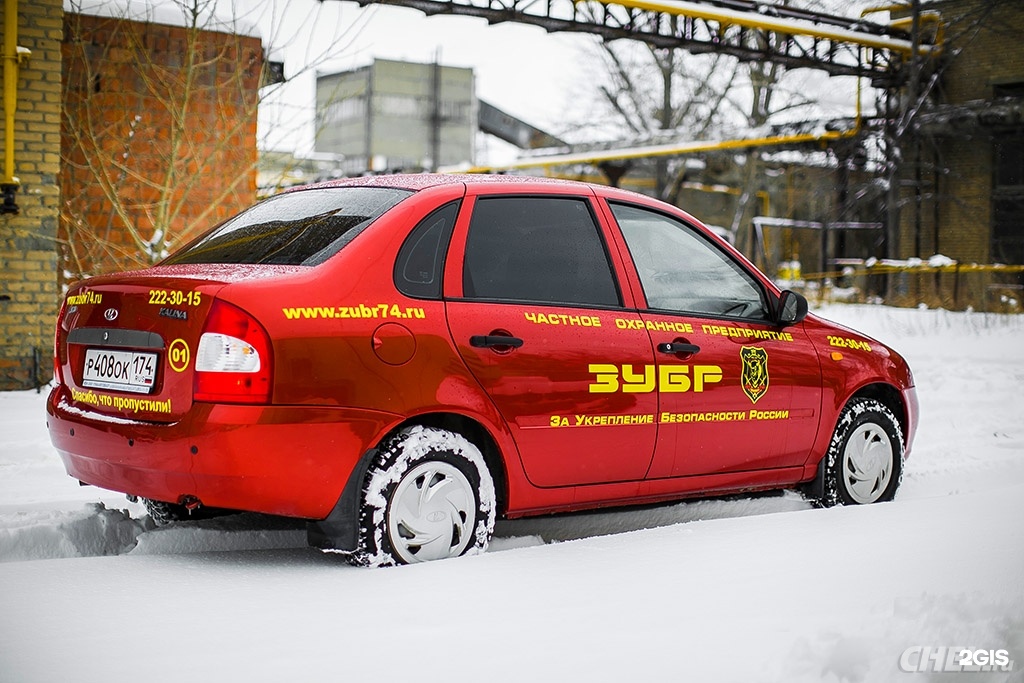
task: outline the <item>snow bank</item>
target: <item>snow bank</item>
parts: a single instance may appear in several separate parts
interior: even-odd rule
[[[307,547],[305,523],[300,521],[254,514],[239,514],[204,520],[179,522],[169,526],[154,529],[138,536],[138,545],[131,551],[133,555],[158,555],[195,553],[217,551],[269,550]]]
[[[211,519],[179,522],[166,527],[155,527],[148,515],[133,519],[129,510],[110,510],[102,503],[91,503],[73,511],[51,510],[25,511],[0,515],[0,562],[6,562],[128,554],[137,555],[161,555],[252,550],[274,550],[306,547],[305,522],[254,514],[237,514]]]
[[[209,680],[282,681],[382,680],[412,675],[425,681],[512,683],[531,679],[620,683],[624,681],[783,681],[790,683],[965,681],[1021,683],[1024,664],[1024,424],[1020,414],[1024,359],[1020,351],[1024,316],[832,305],[821,313],[892,345],[907,357],[915,373],[922,410],[919,434],[894,503],[812,510],[797,494],[750,496],[498,522],[492,551],[480,556],[380,571],[357,570],[307,547],[301,522],[243,514],[151,529],[143,510],[113,493],[78,485],[65,475],[45,436],[43,397],[27,392],[0,394],[0,623],[0,679],[21,683]],[[908,674],[899,670],[900,656],[911,647],[1007,650],[1013,671]],[[125,633],[150,628],[155,647],[128,647]],[[447,653],[432,661],[422,653]]]
[[[127,511],[108,510],[101,502],[85,506],[77,512],[26,512],[0,517],[0,562],[123,554],[135,548],[137,536],[145,529],[142,523],[131,518]]]
[[[1024,384],[1024,362],[1015,350],[1024,332],[1024,316],[938,310],[901,309],[866,305],[830,305],[816,311],[819,315],[850,326],[893,346],[907,357],[918,381],[922,410],[918,441],[908,465],[900,498],[945,495],[1024,482],[1024,424],[1014,407],[1019,387]],[[297,548],[306,547],[303,522],[258,515],[235,515],[209,520],[183,522],[164,528],[154,528],[141,505],[127,503],[122,495],[89,487],[82,488],[65,475],[45,433],[45,392],[0,392],[0,506],[0,561],[117,554],[154,555]],[[705,520],[804,510],[811,506],[798,494],[789,491],[783,495],[740,496],[626,510],[599,511],[497,522],[492,552]]]

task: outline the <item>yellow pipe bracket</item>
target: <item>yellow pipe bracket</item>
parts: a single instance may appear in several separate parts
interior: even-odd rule
[[[16,196],[20,181],[14,174],[15,170],[14,150],[15,118],[17,103],[18,69],[20,65],[28,60],[32,51],[17,45],[18,31],[18,0],[4,0],[4,39],[3,58],[5,129],[4,176],[0,186],[0,195],[2,199],[0,206],[0,214],[15,214],[20,211],[16,203]]]

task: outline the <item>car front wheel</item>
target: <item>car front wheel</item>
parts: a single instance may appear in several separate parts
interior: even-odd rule
[[[850,401],[841,413],[826,456],[824,491],[821,503],[827,506],[839,504],[869,504],[893,499],[902,477],[904,442],[898,420],[885,405],[874,399],[859,398]]]
[[[484,552],[492,536],[496,511],[493,479],[479,450],[461,435],[440,429],[415,426],[401,432],[382,448],[377,460],[367,473],[360,516],[359,547],[348,556],[352,563],[362,566],[383,566],[415,563]]]

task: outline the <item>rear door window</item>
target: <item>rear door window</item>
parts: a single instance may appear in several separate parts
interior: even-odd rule
[[[621,301],[606,249],[588,202],[584,199],[556,197],[481,197],[475,204],[467,238],[463,277],[464,297],[475,299],[584,306],[619,306]]]
[[[230,264],[316,265],[325,261],[339,251],[382,214],[413,193],[402,189],[367,187],[340,187],[306,190],[279,195],[263,201],[222,224],[206,235],[164,261],[164,265],[221,263]]]

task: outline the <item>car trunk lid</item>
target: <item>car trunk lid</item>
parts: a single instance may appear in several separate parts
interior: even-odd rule
[[[57,331],[57,369],[68,388],[72,402],[82,409],[115,417],[155,422],[176,422],[189,411],[194,399],[195,359],[206,320],[214,305],[216,294],[230,283],[294,272],[295,267],[271,266],[216,266],[160,267],[134,273],[97,278],[69,290]]]

